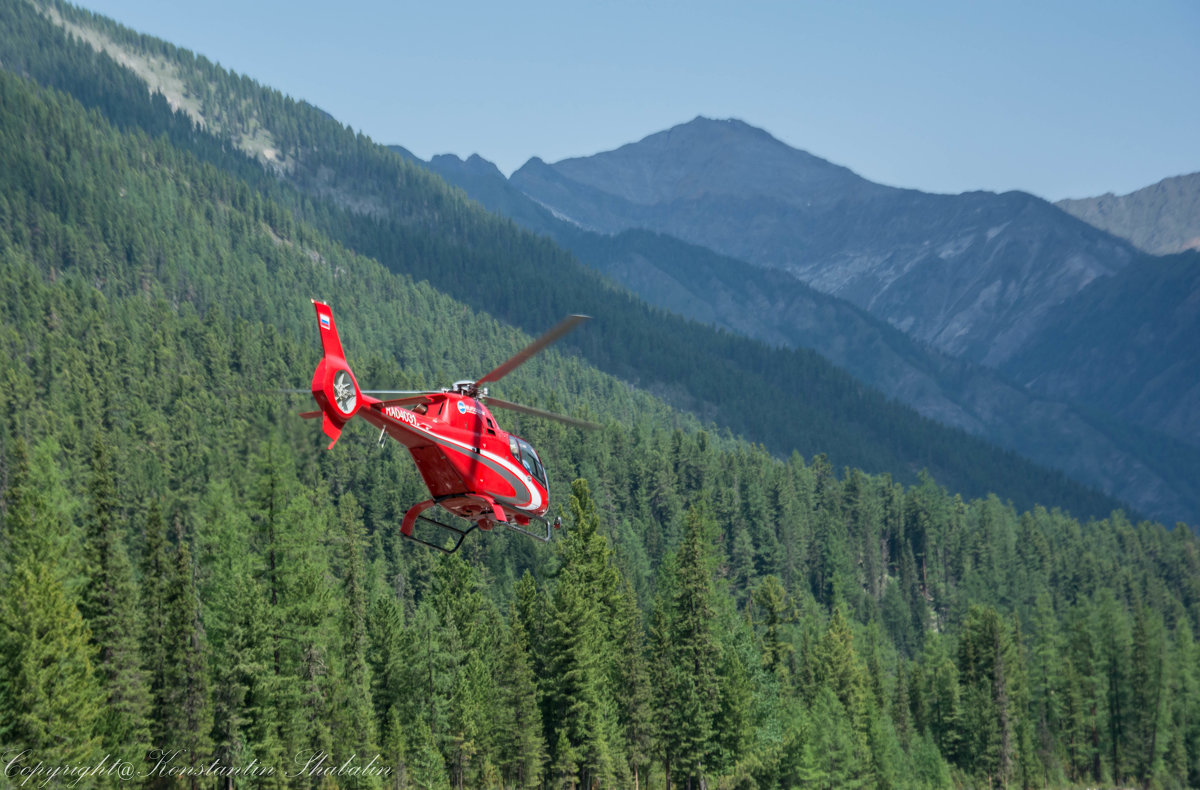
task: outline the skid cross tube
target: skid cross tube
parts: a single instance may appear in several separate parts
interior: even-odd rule
[[[438,521],[432,518],[417,514],[415,521],[427,523],[458,536],[453,548],[448,549],[441,545],[428,541],[413,534],[406,534],[401,532],[402,537],[412,541],[448,554],[453,554],[460,548],[467,535],[478,529],[478,524],[473,524],[465,530]]]
[[[470,533],[481,528],[478,521],[463,529],[424,515],[419,511],[415,513],[410,513],[404,520],[410,524],[408,530],[401,528],[401,536],[416,543],[450,554],[456,552]],[[511,521],[496,521],[510,530],[543,543],[549,543],[553,530],[561,527],[561,518],[556,518],[553,523],[544,517],[530,516],[528,521],[535,522],[545,529],[545,535],[531,531]],[[443,546],[417,536],[412,529],[418,522],[428,524],[457,536],[454,546],[448,549]],[[423,510],[439,504],[439,500],[430,500],[424,503],[420,503],[413,508]],[[452,497],[443,497],[440,500],[448,499]]]
[[[543,536],[525,529],[511,522],[505,523],[508,529],[529,537],[543,543],[548,543],[551,538],[551,531],[552,527],[556,529],[561,527],[561,523],[560,519],[556,519],[553,523],[544,517],[530,516],[529,521],[537,523],[545,528],[545,535]]]

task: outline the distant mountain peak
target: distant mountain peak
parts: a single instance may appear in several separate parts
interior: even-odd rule
[[[477,177],[495,178],[504,179],[503,174],[495,164],[477,154],[472,154],[465,160],[454,154],[439,154],[431,158],[430,164],[434,170],[443,172],[453,170],[463,171]]]
[[[870,183],[846,168],[783,143],[764,130],[737,119],[718,120],[699,116],[691,120],[606,152],[591,156],[565,159],[549,166],[562,178],[639,205],[653,205],[693,199],[708,194],[750,199],[766,195],[788,194],[796,203],[822,202],[826,194],[850,191],[886,191],[890,188]]]

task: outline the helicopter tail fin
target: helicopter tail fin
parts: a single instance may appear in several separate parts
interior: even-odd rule
[[[323,432],[331,439],[329,449],[336,443],[343,427],[362,405],[362,394],[345,358],[330,306],[323,302],[312,300],[317,314],[319,330],[324,354],[314,373],[312,381],[312,396],[321,408]]]
[[[327,304],[316,300],[312,300],[318,319],[318,323],[322,345],[326,357],[332,356],[344,361],[344,354],[332,313],[331,307]]]

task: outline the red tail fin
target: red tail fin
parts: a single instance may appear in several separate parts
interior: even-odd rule
[[[325,303],[316,300],[312,300],[317,313],[322,345],[326,357],[332,356],[344,361],[344,355],[330,306]]]
[[[357,411],[363,400],[355,379],[345,359],[330,307],[325,303],[312,300],[316,311],[324,355],[314,372],[312,383],[312,393],[323,414],[322,426],[325,433],[331,440],[330,449],[337,442],[343,426]]]

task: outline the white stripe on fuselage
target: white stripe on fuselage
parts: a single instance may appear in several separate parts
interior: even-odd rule
[[[373,410],[381,416],[392,421],[397,427],[414,432],[442,447],[470,456],[476,456],[489,467],[506,478],[516,492],[524,489],[527,493],[528,503],[520,503],[514,498],[494,497],[498,502],[528,511],[536,511],[542,504],[541,495],[533,485],[525,480],[526,471],[500,456],[490,452],[456,440],[433,433],[420,424],[415,418],[411,421],[398,419],[387,413],[386,408]],[[488,459],[495,463],[487,463]]]

